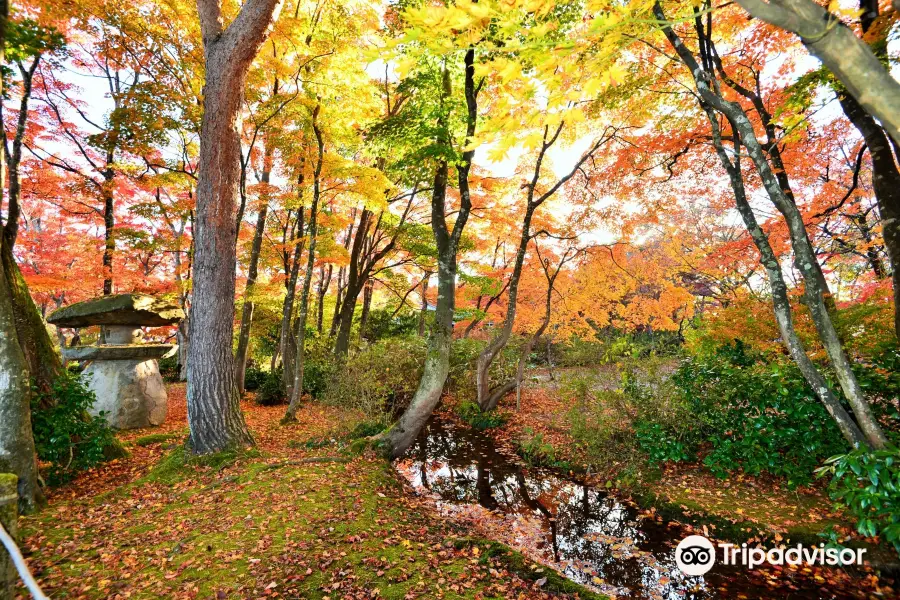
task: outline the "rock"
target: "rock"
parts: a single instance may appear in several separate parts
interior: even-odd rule
[[[59,327],[84,327],[94,325],[117,326],[160,326],[172,324],[182,321],[185,316],[183,311],[177,306],[148,295],[138,294],[121,294],[106,296],[69,305],[56,311],[49,316],[47,321]]]
[[[97,400],[89,411],[95,416],[103,412],[108,424],[119,429],[132,429],[158,425],[164,422],[167,411],[167,394],[156,360],[136,359],[126,360],[98,360],[87,367],[83,374],[88,386],[95,392]]]
[[[93,360],[115,360],[138,359],[145,360],[162,358],[178,347],[170,344],[135,344],[133,345],[112,345],[82,346],[67,348],[63,348],[62,353],[66,360],[82,361]]]

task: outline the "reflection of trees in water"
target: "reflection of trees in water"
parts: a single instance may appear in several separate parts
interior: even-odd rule
[[[490,510],[512,514],[540,516],[549,534],[548,545],[556,561],[572,561],[575,566],[565,568],[567,576],[583,583],[591,582],[595,575],[611,585],[630,590],[628,597],[651,597],[672,600],[700,600],[724,596],[713,590],[723,583],[751,597],[758,591],[765,597],[771,597],[771,591],[754,585],[743,572],[729,571],[709,574],[703,589],[693,589],[703,578],[687,578],[674,565],[673,548],[683,531],[652,520],[640,520],[636,509],[618,501],[604,491],[538,470],[525,470],[513,459],[497,451],[491,438],[480,432],[431,420],[407,456],[420,463],[413,466],[410,473],[420,472],[421,484],[449,502],[477,503]],[[613,539],[618,546],[604,541],[592,540],[593,535]],[[579,570],[578,564],[585,564],[587,571]],[[816,598],[815,594],[797,597]]]

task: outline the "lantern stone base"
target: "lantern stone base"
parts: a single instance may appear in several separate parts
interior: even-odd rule
[[[159,369],[157,360],[139,358],[122,360],[99,360],[92,363],[86,368],[83,374],[88,386],[95,392],[97,400],[89,411],[95,416],[105,412],[104,417],[111,426],[118,429],[133,429],[158,425],[164,422],[167,411],[167,394]]]

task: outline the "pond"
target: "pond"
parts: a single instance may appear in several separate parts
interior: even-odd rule
[[[443,512],[476,516],[525,553],[555,566],[569,578],[611,596],[654,599],[684,599],[773,598],[830,599],[866,597],[865,586],[853,585],[854,580],[862,580],[866,574],[839,569],[819,569],[805,573],[785,567],[748,568],[716,564],[706,576],[685,576],[675,564],[674,550],[679,541],[691,533],[678,524],[667,521],[608,492],[560,472],[525,467],[518,456],[500,451],[490,435],[436,416],[431,419],[404,460],[397,463],[398,470],[420,494],[431,496]],[[843,585],[832,585],[837,578]]]

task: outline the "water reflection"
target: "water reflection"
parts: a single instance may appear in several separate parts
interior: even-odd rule
[[[810,578],[798,578],[795,573],[780,572],[773,574],[761,569],[752,572],[719,564],[704,577],[689,577],[682,574],[674,563],[674,547],[687,533],[679,526],[651,518],[642,518],[637,508],[622,502],[605,491],[553,472],[524,468],[517,457],[499,452],[491,437],[481,432],[432,418],[399,469],[415,488],[433,493],[445,502],[455,505],[478,504],[503,518],[540,523],[540,540],[535,544],[545,559],[557,563],[569,578],[591,585],[606,593],[632,598],[675,599],[748,598],[850,598],[854,595],[824,588]]]

